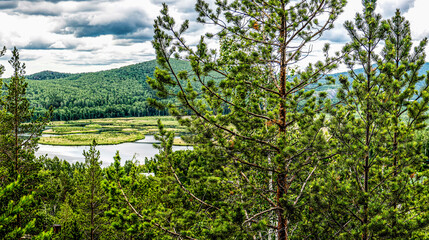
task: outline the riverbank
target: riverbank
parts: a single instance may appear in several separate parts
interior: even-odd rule
[[[159,153],[158,149],[154,148],[153,143],[157,143],[153,135],[146,135],[145,139],[136,141],[112,145],[97,145],[96,150],[100,152],[100,160],[102,163],[102,167],[109,167],[114,161],[114,157],[119,150],[122,165],[128,160],[136,161],[142,164],[144,163],[146,158],[152,158]],[[90,146],[58,146],[39,144],[38,149],[35,153],[36,157],[45,156],[52,158],[56,157],[65,160],[71,164],[78,162],[85,162],[85,158],[83,155],[83,151],[88,151]],[[192,146],[173,146],[172,151],[183,150],[188,150],[192,149]]]
[[[166,130],[175,132],[178,135],[186,133],[186,129],[179,125],[174,117],[168,116],[140,117],[91,119],[68,121],[56,121],[50,122],[39,141],[40,144],[62,146],[81,146],[90,145],[94,139],[98,145],[112,145],[130,142],[134,142],[138,140],[144,139],[144,135],[153,134],[158,132],[157,122],[160,118]],[[174,145],[183,146],[189,145],[177,137],[174,141]]]

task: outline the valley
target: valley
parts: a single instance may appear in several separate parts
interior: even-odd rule
[[[165,116],[163,117],[139,117],[117,118],[109,118],[91,119],[67,121],[54,121],[49,123],[45,131],[43,131],[42,136],[39,141],[40,144],[50,145],[73,146],[79,146],[90,145],[94,139],[98,145],[107,145],[118,144],[128,142],[133,142],[144,139],[146,135],[152,135],[158,132],[157,124],[157,120],[160,119],[166,128],[166,130],[175,132],[177,136],[186,133],[186,129],[179,125],[174,117]],[[176,138],[174,144],[177,145],[187,145],[180,138]]]

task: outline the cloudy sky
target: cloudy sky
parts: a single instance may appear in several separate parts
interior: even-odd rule
[[[52,70],[62,72],[85,72],[109,69],[154,59],[154,52],[151,45],[153,20],[159,13],[162,2],[167,2],[173,15],[179,19],[195,20],[194,5],[195,0],[166,0],[162,1],[154,0],[30,0],[26,1],[10,0],[0,0],[0,45],[4,45],[9,49],[16,45],[20,50],[21,60],[26,63],[29,74],[45,70]],[[378,10],[386,18],[392,16],[396,8],[400,8],[410,22],[414,40],[419,40],[429,35],[428,21],[426,17],[429,6],[429,0],[378,0]],[[361,10],[361,0],[349,0],[348,6],[337,23],[337,27],[326,34],[321,41],[313,46],[312,58],[318,58],[320,53],[319,49],[326,42],[330,42],[334,49],[338,49],[349,40],[341,24],[346,20],[351,20],[356,12]],[[203,34],[206,28],[197,24],[192,24],[188,42],[196,41],[199,35]],[[7,77],[12,73],[7,61],[11,54],[0,59],[0,63],[7,67],[7,71],[3,77]]]

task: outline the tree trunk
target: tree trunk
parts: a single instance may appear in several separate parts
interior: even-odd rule
[[[288,223],[287,218],[285,218],[283,209],[279,209],[278,212],[278,225],[277,229],[278,233],[277,236],[278,236],[277,240],[284,240],[288,239],[287,235],[287,231]],[[277,193],[276,200],[278,205],[281,206],[281,198],[285,196],[286,194],[286,174],[282,173],[278,173],[277,186]]]
[[[281,20],[282,24],[279,37],[283,39],[279,50],[281,55],[280,64],[280,87],[279,91],[281,98],[279,112],[279,136],[284,137],[286,133],[286,108],[284,100],[286,96],[286,88],[287,74],[286,69],[287,65],[286,60],[286,39],[287,35],[286,28],[286,17],[283,15]],[[288,221],[285,216],[283,208],[281,203],[281,199],[286,195],[286,185],[287,183],[286,178],[287,174],[285,173],[286,169],[285,170],[281,163],[280,167],[277,182],[277,189],[276,202],[279,209],[277,212],[278,216],[278,223],[277,232],[278,240],[287,240],[287,229]],[[285,9],[284,3],[282,3],[282,8]]]
[[[367,106],[366,107],[367,114],[366,115],[366,125],[365,140],[365,144],[368,150],[367,149],[366,155],[364,161],[364,193],[368,193],[369,191],[368,180],[369,182],[369,172],[370,164],[369,166],[370,150],[370,133],[371,135],[370,128],[372,119],[371,114],[371,106],[370,99],[367,99],[366,102]],[[362,235],[362,239],[364,240],[368,239],[368,201],[367,197],[365,197],[363,205],[364,211],[363,221],[364,227],[364,231]],[[371,90],[371,79],[373,72],[371,65],[371,45],[370,43],[368,48],[367,77],[367,94],[369,94]]]

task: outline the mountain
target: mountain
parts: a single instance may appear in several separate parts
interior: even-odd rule
[[[147,77],[153,77],[153,73],[157,65],[155,60],[110,70],[88,73],[71,74],[46,71],[27,76],[28,85],[27,96],[32,104],[35,108],[35,115],[42,114],[51,106],[54,108],[53,120],[68,120],[90,118],[136,116],[164,115],[168,112],[158,110],[149,106],[146,101],[147,97],[155,98],[155,94],[146,81]],[[187,69],[191,68],[187,61],[173,60],[173,67],[178,70]]]

